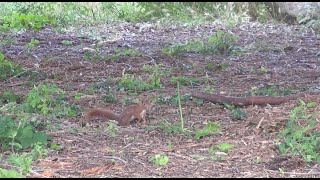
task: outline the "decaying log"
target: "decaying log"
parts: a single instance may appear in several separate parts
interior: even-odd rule
[[[277,105],[293,100],[300,98],[308,97],[309,96],[320,95],[320,92],[304,92],[292,95],[282,96],[261,96],[241,97],[233,97],[214,94],[207,93],[203,92],[192,91],[191,94],[193,97],[214,103],[222,104],[224,103],[228,103],[237,106],[259,105],[266,105],[268,104],[273,105]]]

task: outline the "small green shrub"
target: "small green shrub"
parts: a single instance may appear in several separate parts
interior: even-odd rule
[[[123,74],[123,75],[120,80],[119,83],[118,89],[123,91],[127,91],[134,92],[145,91],[160,88],[162,87],[161,80],[161,75],[158,70],[155,70],[149,77],[147,81],[144,81],[144,80],[140,78],[136,78],[135,75],[129,74]]]
[[[41,132],[36,132],[31,124],[25,120],[20,121],[18,122],[7,116],[0,115],[0,142],[2,146],[3,147],[7,147],[10,145],[17,149],[24,149],[31,146],[36,143],[41,142],[42,144],[46,144],[48,139],[48,137],[45,133]]]
[[[14,94],[14,92],[10,90],[6,90],[6,92],[5,90],[1,96],[0,94],[0,104],[8,103],[10,102],[14,102],[18,103],[22,101],[22,96]]]
[[[21,66],[17,65],[10,61],[6,60],[5,61],[5,57],[1,52],[0,54],[0,80],[5,80],[9,77],[14,76],[19,74],[24,71],[23,70]]]
[[[38,112],[45,115],[52,114],[53,114],[58,117],[65,116],[75,116],[76,114],[76,108],[73,106],[68,106],[64,100],[65,99],[64,95],[64,91],[56,86],[54,83],[53,85],[47,84],[41,84],[43,85],[35,86],[28,94],[26,100],[27,105],[32,108],[33,111]]]
[[[216,133],[220,131],[221,129],[220,124],[213,122],[208,122],[205,127],[201,130],[196,131],[196,133],[194,137],[196,139],[200,139],[201,137],[208,136],[208,135]]]
[[[13,13],[13,14],[6,16],[2,16],[4,17],[0,18],[0,30],[3,31],[14,30],[29,29],[34,30],[38,30],[42,29],[45,25],[53,23],[46,17],[33,14],[17,13]]]
[[[32,169],[31,165],[32,161],[32,158],[26,155],[26,153],[21,154],[23,155],[16,154],[12,154],[7,160],[9,163],[20,168],[22,170],[22,174],[25,175]]]
[[[165,155],[159,154],[157,154],[151,158],[150,157],[150,161],[154,164],[158,166],[164,166],[168,164],[169,162],[169,157]]]
[[[26,48],[31,49],[35,48],[40,42],[39,40],[32,38],[29,43],[26,44]]]
[[[278,86],[268,85],[266,85],[266,86],[258,88],[256,87],[252,87],[250,91],[247,95],[250,96],[285,96],[291,94],[292,94],[293,91],[291,89],[287,88],[282,88]]]
[[[175,55],[181,53],[190,52],[199,53],[220,54],[224,54],[228,55],[232,51],[235,46],[235,42],[237,38],[238,37],[232,34],[232,33],[221,31],[219,30],[216,34],[216,35],[209,37],[208,41],[207,42],[201,41],[191,41],[185,44],[174,44],[170,46],[162,48],[162,52],[169,55]]]
[[[0,178],[25,178],[25,176],[24,176],[16,171],[17,170],[9,170],[0,168]]]
[[[320,164],[320,133],[315,120],[311,117],[315,114],[309,114],[307,109],[317,106],[317,103],[313,102],[307,103],[299,99],[300,104],[292,110],[289,115],[290,119],[286,126],[284,130],[279,134],[281,142],[279,145],[279,150],[281,154],[287,154],[297,156],[301,156],[308,162],[316,162]]]
[[[199,83],[199,80],[197,78],[193,77],[179,76],[174,76],[176,77],[172,77],[170,80],[170,81],[172,84],[176,84],[178,82],[183,86],[191,86],[196,83]]]

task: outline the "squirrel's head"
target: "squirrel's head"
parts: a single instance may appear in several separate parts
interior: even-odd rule
[[[153,104],[147,99],[143,99],[142,98],[141,103],[145,108],[146,106],[146,109],[150,109],[151,108]]]

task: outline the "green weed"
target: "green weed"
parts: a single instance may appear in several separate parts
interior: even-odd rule
[[[1,96],[0,94],[0,104],[4,104],[6,103],[13,102],[20,103],[22,100],[22,96],[14,94],[15,93],[11,90],[7,90],[3,92]]]
[[[66,46],[70,46],[73,45],[73,41],[66,40],[62,40],[61,43],[62,44]]]
[[[231,110],[231,116],[233,120],[242,120],[246,118],[246,116],[247,116],[245,111],[240,108],[236,107],[236,106],[225,103],[224,102],[225,107],[230,110]]]
[[[168,164],[169,162],[169,157],[165,155],[159,154],[157,154],[151,158],[150,157],[150,161],[154,164],[158,166],[164,166]]]
[[[31,165],[32,161],[32,158],[26,155],[26,153],[21,154],[23,155],[13,154],[7,159],[7,163],[8,162],[13,165],[18,167],[22,170],[22,174],[25,175],[32,169]]]
[[[41,84],[43,85],[35,86],[28,94],[26,100],[27,105],[34,111],[45,115],[52,114],[53,114],[58,117],[65,116],[74,116],[76,115],[76,111],[75,107],[71,106],[68,106],[64,100],[65,99],[64,95],[64,91],[53,84],[52,85],[48,84]]]
[[[281,154],[287,154],[295,156],[301,156],[308,162],[315,162],[320,163],[320,152],[319,154],[320,146],[320,133],[315,121],[313,118],[314,113],[308,113],[307,109],[312,108],[317,106],[317,103],[313,102],[306,103],[299,99],[300,104],[292,110],[289,114],[290,119],[285,128],[279,135],[281,143],[279,145],[279,150]]]
[[[17,65],[11,61],[5,60],[5,56],[1,53],[0,54],[0,80],[5,80],[9,77],[15,76],[18,75],[23,72],[23,70],[21,66]]]
[[[135,92],[144,91],[160,88],[162,87],[161,80],[161,75],[159,71],[156,67],[155,70],[149,77],[147,81],[144,81],[143,79],[135,77],[135,75],[129,74],[123,74],[119,82],[118,90],[123,91]]]
[[[247,95],[248,96],[285,96],[293,93],[293,91],[291,89],[287,88],[282,88],[278,86],[268,85],[266,85],[266,86],[258,88],[256,87],[252,87],[250,91]]]
[[[107,57],[106,60],[111,60],[115,61],[118,60],[123,57],[131,57],[140,55],[139,51],[135,49],[131,48],[124,49],[124,50],[117,48],[114,50],[114,54],[111,54],[113,55]]]
[[[208,151],[211,156],[212,159],[218,161],[224,160],[224,156],[231,151],[234,147],[234,145],[233,144],[225,143],[221,143],[221,144],[214,146],[211,147]]]
[[[110,121],[108,121],[108,125],[107,126],[106,131],[111,137],[115,137],[116,136],[118,132],[118,128],[116,124],[114,122]]]
[[[39,46],[40,41],[36,39],[32,38],[29,43],[26,44],[26,48],[31,49],[35,48],[38,44]]]
[[[24,178],[26,177],[15,170],[9,170],[0,168],[0,178]]]
[[[233,35],[233,34],[229,32],[219,31],[221,30],[217,31],[216,35],[209,37],[208,41],[207,42],[201,41],[192,41],[188,42],[185,44],[174,44],[170,46],[164,47],[162,50],[163,53],[170,55],[176,55],[180,53],[192,52],[195,53],[202,53],[207,54],[205,53],[214,54],[223,54],[228,55],[231,51],[232,53],[232,49],[235,45],[235,42],[237,38],[237,36]]]
[[[179,76],[175,76],[171,78],[170,81],[172,84],[176,84],[178,82],[183,86],[191,86],[196,83],[199,83],[200,82],[197,78],[193,77]]]
[[[20,31],[18,30],[25,29],[38,30],[42,29],[45,25],[53,23],[47,17],[33,14],[29,13],[28,14],[22,13],[14,13],[12,14],[7,16],[3,16],[0,20],[1,24],[0,25],[0,30],[2,31],[15,30]]]
[[[212,122],[208,122],[205,127],[201,130],[196,131],[195,134],[194,138],[196,139],[200,139],[202,137],[207,136],[211,134],[214,134],[220,131],[221,129],[220,125],[218,123]]]
[[[46,144],[47,142],[48,137],[45,133],[41,132],[35,132],[33,126],[25,120],[18,121],[14,121],[13,119],[8,116],[4,116],[0,115],[0,142],[2,146],[3,147],[7,147],[10,145],[15,148],[18,149],[24,149],[31,146],[36,143],[41,142],[42,144]]]

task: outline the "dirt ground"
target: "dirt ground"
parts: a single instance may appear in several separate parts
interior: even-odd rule
[[[298,90],[304,88],[320,88],[320,61],[319,57],[320,37],[310,30],[299,26],[248,23],[228,29],[238,37],[236,45],[247,51],[238,55],[227,56],[186,53],[176,56],[169,56],[162,53],[160,49],[169,44],[194,39],[206,39],[219,30],[225,30],[223,26],[212,25],[186,26],[180,25],[162,26],[155,24],[146,25],[142,24],[118,23],[69,30],[64,34],[48,28],[37,32],[27,31],[13,34],[3,33],[2,37],[15,39],[14,43],[1,46],[0,50],[5,54],[6,58],[15,62],[27,69],[39,72],[36,77],[26,76],[12,78],[1,84],[0,90],[13,89],[18,94],[27,94],[32,87],[28,85],[28,81],[47,83],[57,83],[71,98],[77,93],[87,94],[86,90],[93,85],[100,85],[95,94],[84,96],[75,103],[84,110],[96,107],[106,107],[119,113],[124,106],[121,100],[127,98],[170,96],[177,94],[176,85],[170,82],[171,77],[181,75],[198,78],[200,82],[193,85],[180,87],[182,95],[188,94],[191,90],[204,90],[206,77],[209,77],[209,85],[214,88],[216,93],[224,93],[231,96],[238,96],[249,92],[252,87],[260,87],[268,85],[277,85]],[[243,120],[232,120],[230,113],[224,106],[207,102],[199,105],[192,101],[187,101],[181,104],[186,127],[201,128],[209,121],[218,122],[222,128],[220,133],[195,140],[176,134],[168,134],[160,130],[147,128],[166,120],[172,122],[180,122],[178,105],[155,104],[147,114],[148,126],[133,125],[129,127],[118,127],[118,134],[113,138],[106,130],[107,122],[93,121],[85,127],[80,127],[78,123],[82,117],[81,112],[75,118],[64,118],[52,121],[60,127],[46,132],[53,137],[53,142],[62,145],[63,149],[58,151],[50,151],[49,156],[44,159],[34,162],[29,177],[42,177],[46,176],[57,177],[319,177],[320,169],[319,164],[307,164],[300,157],[281,156],[275,143],[280,129],[284,127],[289,118],[288,113],[298,103],[294,101],[275,106],[250,106],[243,108],[248,116]],[[142,70],[142,65],[157,63],[163,71],[174,68],[170,75],[162,77],[163,88],[140,93],[138,97],[121,92],[114,92],[119,102],[111,104],[104,102],[103,96],[116,86],[115,81],[121,78],[123,71],[143,78],[147,76]],[[84,58],[87,48],[92,48],[95,43],[100,45],[99,53],[105,55],[114,53],[115,49],[135,48],[142,54],[134,57],[122,57],[116,61],[88,60]],[[213,160],[208,152],[209,148],[220,143],[230,143],[236,147],[221,160]],[[149,162],[149,158],[160,153],[166,154],[170,160],[166,166],[156,166]],[[226,70],[205,70],[208,62],[218,65],[222,63],[229,65]],[[26,49],[25,46],[32,38],[39,39],[40,45],[33,49]],[[65,39],[74,43],[68,46],[60,43]],[[172,148],[168,148],[168,144],[172,144]],[[284,171],[280,174],[279,167]],[[108,78],[113,80],[108,84]]]

